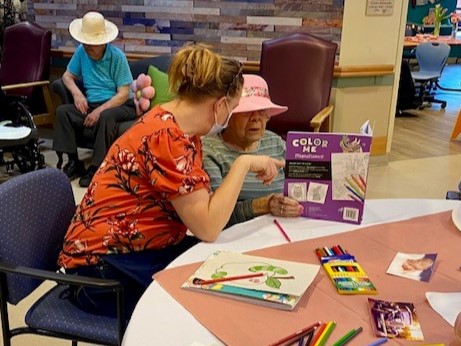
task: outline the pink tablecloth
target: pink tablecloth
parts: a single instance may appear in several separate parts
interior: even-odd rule
[[[448,346],[453,339],[453,328],[430,307],[424,296],[426,291],[452,292],[461,290],[461,273],[459,269],[461,262],[461,234],[451,221],[450,211],[437,214],[415,218],[410,220],[373,226],[342,234],[297,242],[250,252],[256,255],[308,263],[319,263],[314,253],[314,248],[339,244],[355,256],[379,291],[378,295],[369,296],[363,295],[346,296],[338,294],[322,268],[294,311],[283,311],[182,289],[181,285],[198,267],[201,263],[195,263],[166,270],[157,274],[156,279],[163,288],[179,302],[218,338],[228,345],[266,345],[306,326],[316,321],[336,320],[337,326],[330,337],[330,341],[337,340],[352,328],[363,327],[363,332],[354,339],[353,345],[364,345],[377,339],[372,332],[367,303],[367,297],[393,301],[413,302],[417,310],[425,339],[424,343],[397,339],[391,340],[385,345],[418,345],[432,343],[444,343]],[[438,253],[434,274],[429,283],[420,282],[390,275],[385,273],[396,252],[417,253]]]

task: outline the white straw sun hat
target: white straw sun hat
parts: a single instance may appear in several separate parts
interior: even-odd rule
[[[74,19],[69,26],[69,32],[73,38],[83,44],[92,45],[100,45],[108,43],[114,40],[118,35],[118,27],[113,23],[104,19],[103,15],[97,12],[88,12],[82,17],[84,18]]]

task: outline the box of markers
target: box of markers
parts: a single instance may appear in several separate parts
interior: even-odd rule
[[[348,253],[339,245],[336,245],[332,247],[317,248],[315,251],[324,269],[335,286],[339,294],[377,294],[378,292],[376,288],[360,265],[356,260],[354,256]]]

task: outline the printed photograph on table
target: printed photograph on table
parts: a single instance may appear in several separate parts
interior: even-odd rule
[[[288,132],[286,144],[286,160],[284,194],[300,202],[304,207],[303,217],[344,222],[358,224],[362,221],[372,138],[371,129],[367,123],[362,126],[362,134],[336,133]]]
[[[388,274],[402,277],[418,281],[429,282],[433,272],[435,263],[437,257],[437,253],[419,254],[411,254],[398,252],[391,263],[387,271]]]
[[[409,302],[396,302],[380,300],[368,298],[370,317],[373,329],[376,336],[381,337],[406,339],[407,340],[423,341],[424,339],[419,320],[414,304]]]

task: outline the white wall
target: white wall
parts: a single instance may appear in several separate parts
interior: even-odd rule
[[[359,82],[343,79],[333,91],[332,98],[335,108],[333,120],[333,131],[356,132],[359,125],[369,118],[375,125],[375,138],[385,149],[385,154],[389,153],[392,139],[396,103],[400,71],[404,32],[408,5],[408,0],[394,0],[394,7],[392,15],[384,16],[366,16],[366,10],[367,0],[345,0],[341,46],[339,62],[340,67],[354,66],[387,65],[394,65],[394,76],[369,78]]]

